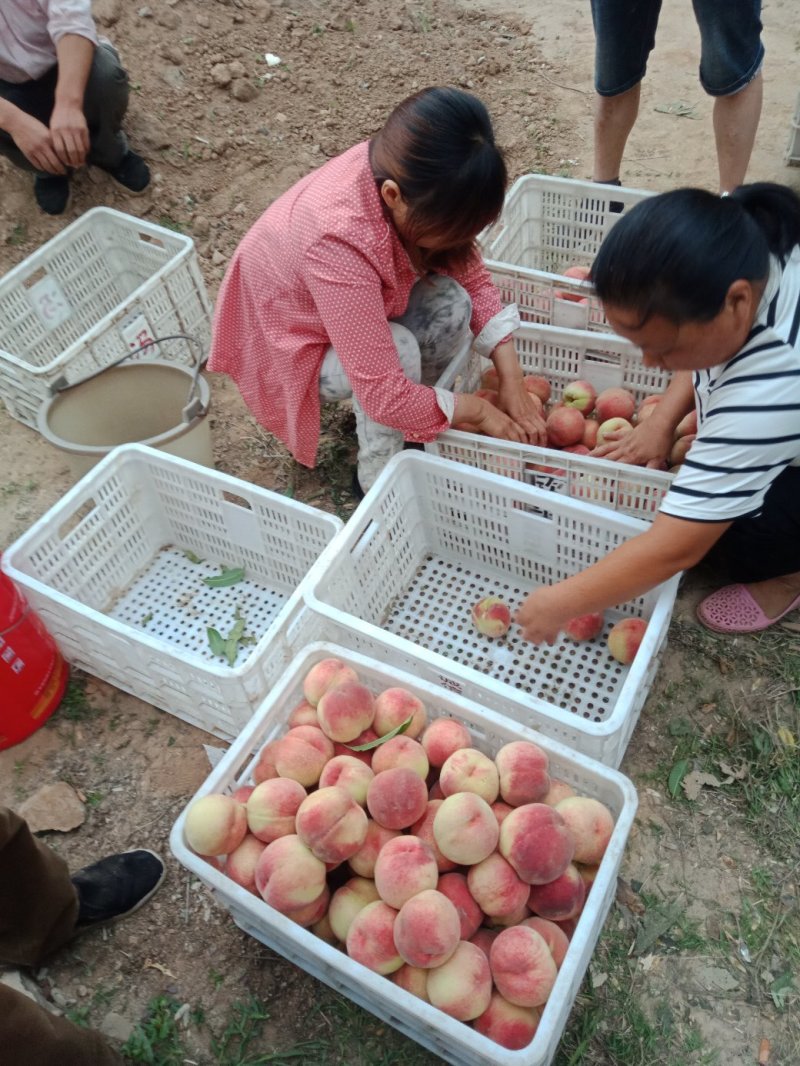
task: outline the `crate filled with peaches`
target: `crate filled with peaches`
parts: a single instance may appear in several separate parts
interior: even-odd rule
[[[624,776],[469,700],[340,645],[319,642],[302,650],[174,825],[170,844],[178,859],[202,881],[244,930],[453,1064],[545,1066],[552,1058],[614,895],[618,871],[636,807],[636,791]]]

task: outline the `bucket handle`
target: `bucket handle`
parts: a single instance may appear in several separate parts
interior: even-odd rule
[[[75,382],[68,382],[64,376],[60,377],[51,384],[49,389],[51,396],[86,383],[104,372],[117,366],[136,355],[164,342],[176,340],[184,340],[189,342],[194,356],[193,374],[187,399],[181,413],[182,421],[188,424],[206,413],[198,392],[198,381],[200,372],[204,363],[202,348],[197,338],[187,334],[179,333],[149,340],[130,352],[126,352],[123,356],[104,367]]]

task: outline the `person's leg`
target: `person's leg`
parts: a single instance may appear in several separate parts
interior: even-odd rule
[[[98,1032],[76,1026],[65,1018],[54,1015],[23,994],[0,984],[0,1059],[9,1064],[35,1064],[39,1066],[122,1066],[123,1059]]]
[[[646,72],[647,59],[655,43],[655,34],[662,0],[592,0],[591,7],[596,40],[595,55],[595,90],[593,181],[614,182],[619,179],[621,164],[628,138],[637,118],[640,95],[640,83]]]
[[[357,477],[362,491],[368,491],[391,457],[403,449],[404,437],[403,432],[382,425],[368,418],[361,405],[352,392],[352,388],[334,348],[329,348],[323,361],[320,374],[320,399],[324,402],[337,401],[352,397],[353,410],[356,418],[356,430],[358,441],[358,462]],[[404,373],[411,380],[417,382],[421,381],[421,358],[419,346],[413,334],[405,327],[395,322],[388,322]]]
[[[738,613],[743,626],[748,626],[748,615],[754,619],[754,628],[764,628],[764,620],[778,620],[800,596],[800,467],[787,467],[775,481],[767,494],[760,515],[735,521],[705,559],[722,571],[735,585],[727,586],[708,596],[698,607],[699,619],[712,627],[733,631]]]
[[[112,170],[119,166],[129,149],[127,139],[121,128],[129,100],[129,80],[117,53],[110,44],[102,44],[96,48],[91,69],[84,96],[84,112],[90,134],[90,150],[86,162],[106,170]]]
[[[705,91],[714,98],[713,121],[721,191],[730,191],[744,182],[761,113],[763,90],[761,71],[765,51],[761,39],[761,0],[693,0],[695,15],[700,29],[702,46],[699,73],[701,83]]]
[[[442,275],[434,275],[417,282],[412,288],[406,311],[394,321],[410,330],[417,340],[421,356],[421,383],[432,387],[454,359],[463,352],[472,339],[470,324],[472,313],[472,301],[465,289],[452,278]]]

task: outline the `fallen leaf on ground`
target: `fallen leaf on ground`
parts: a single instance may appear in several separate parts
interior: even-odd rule
[[[155,969],[163,975],[172,978],[173,980],[177,980],[176,976],[167,968],[161,964],[148,959],[144,964],[144,969],[150,968]]]

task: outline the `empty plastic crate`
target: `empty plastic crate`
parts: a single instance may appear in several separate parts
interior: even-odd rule
[[[389,643],[426,666],[428,677],[442,676],[450,689],[460,676],[481,691],[481,703],[528,726],[534,722],[538,730],[607,765],[618,766],[656,672],[659,653],[665,640],[678,582],[677,576],[617,609],[607,611],[605,629],[595,641],[576,643],[562,636],[553,646],[529,644],[514,625],[504,638],[494,640],[477,633],[471,622],[471,607],[486,595],[499,595],[514,611],[534,587],[553,584],[594,563],[624,541],[648,528],[644,522],[483,471],[419,453],[407,452],[395,457],[381,474],[328,553],[301,586],[307,605],[345,629],[365,636],[377,647]],[[647,620],[647,632],[633,664],[624,667],[610,656],[604,640],[611,625],[627,614]]]
[[[607,507],[624,514],[650,521],[655,517],[660,500],[672,481],[673,474],[527,444],[519,444],[449,429],[424,448],[431,454],[461,462]],[[598,392],[611,387],[624,387],[632,393],[638,406],[646,396],[663,394],[671,377],[660,369],[644,367],[639,349],[616,335],[561,329],[539,324],[524,324],[513,337],[524,373],[541,375],[549,381],[554,399],[558,399],[566,385],[581,378],[590,382]],[[480,387],[481,373],[491,365],[472,349],[455,358],[438,380],[437,386],[457,392],[473,392]]]
[[[537,174],[527,174],[516,180],[508,192],[500,219],[480,235],[480,245],[489,270],[505,301],[518,304],[523,321],[538,321],[571,328],[603,330],[608,328],[602,306],[598,298],[562,275],[571,266],[590,267],[604,238],[625,211],[651,194],[645,191]],[[563,299],[558,293],[578,294],[582,291],[587,304],[580,304]]]
[[[117,447],[4,553],[1,567],[22,589],[71,663],[209,732],[228,739],[237,735],[286,663],[278,648],[272,653],[269,641],[298,600],[297,587],[343,525],[338,518],[273,492],[163,452],[135,444]],[[229,645],[230,661],[211,650],[209,626],[226,638],[241,620],[241,640]],[[244,569],[242,579],[226,585],[223,568]],[[222,587],[211,587],[203,580],[223,577]]]
[[[209,341],[211,308],[191,238],[107,207],[97,207],[87,212],[0,279],[0,395],[12,416],[35,429],[38,409],[58,380],[70,384],[105,368],[147,341],[180,333],[194,337],[205,352]],[[152,348],[144,355],[192,365],[197,359],[190,343],[178,339]]]
[[[456,1066],[544,1066],[551,1062],[616,891],[617,876],[637,805],[636,790],[627,778],[472,701],[421,680],[415,672],[407,672],[352,651],[348,644],[316,643],[302,649],[194,798],[211,793],[231,793],[241,785],[252,784],[252,769],[262,746],[286,732],[289,714],[302,698],[302,680],[309,669],[324,657],[337,656],[349,662],[373,693],[400,684],[424,701],[429,718],[447,716],[461,721],[470,731],[475,747],[492,757],[506,742],[532,740],[548,753],[552,774],[570,784],[579,794],[591,796],[608,806],[615,818],[615,828],[531,1044],[520,1050],[511,1052],[395,985],[390,979],[374,973],[263,902],[189,849],[184,837],[185,810],[173,827],[169,844],[178,861],[200,879],[245,932]]]

